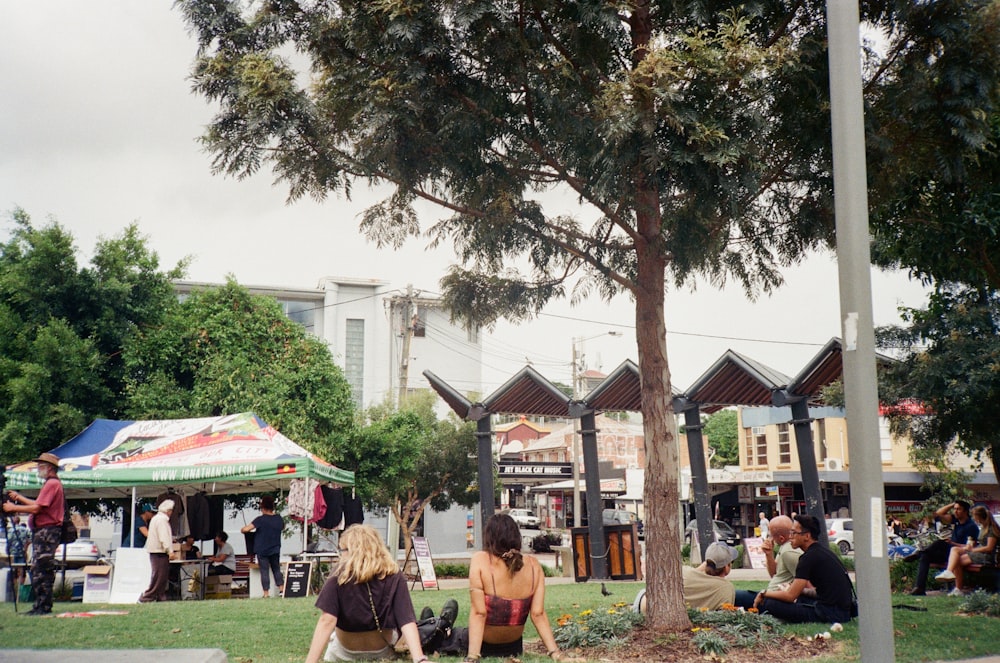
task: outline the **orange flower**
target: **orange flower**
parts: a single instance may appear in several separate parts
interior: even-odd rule
[[[759,612],[758,608],[752,607],[747,609],[747,612],[754,613],[754,614],[759,613]]]

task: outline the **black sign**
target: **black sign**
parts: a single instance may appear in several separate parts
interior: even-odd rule
[[[289,562],[286,568],[284,590],[282,596],[286,598],[299,597],[304,597],[308,595],[312,562]]]
[[[544,479],[558,480],[572,477],[572,463],[549,463],[541,462],[537,463],[515,462],[506,461],[498,464],[498,473],[501,478]]]

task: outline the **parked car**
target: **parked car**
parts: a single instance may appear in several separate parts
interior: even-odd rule
[[[836,544],[842,554],[846,555],[854,548],[853,527],[853,519],[835,518],[826,521],[828,530],[828,539],[831,544]]]
[[[540,523],[540,519],[527,509],[511,509],[506,513],[521,527],[533,529],[539,528]]]
[[[96,563],[101,556],[99,548],[95,541],[89,539],[79,538],[75,542],[68,544],[61,544],[56,548],[55,558],[57,563],[61,563],[63,559],[63,549],[66,548],[65,555],[66,566],[70,568],[74,568]]]
[[[733,528],[722,520],[714,520],[713,523],[715,536],[717,540],[725,543],[733,547],[741,545],[741,538]],[[692,539],[692,535],[697,529],[697,521],[693,518],[685,529],[685,541],[690,543]]]
[[[614,525],[629,524],[636,522],[637,518],[634,513],[620,509],[604,509],[602,513],[603,525]]]

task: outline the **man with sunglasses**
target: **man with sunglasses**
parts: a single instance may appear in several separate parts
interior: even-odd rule
[[[827,547],[819,543],[820,523],[815,517],[807,515],[796,515],[790,533],[793,547],[802,550],[791,585],[785,590],[765,590],[758,594],[754,604],[762,613],[768,613],[787,622],[844,622],[852,619],[854,595],[852,583],[838,556]],[[815,589],[815,596],[806,596],[804,590],[811,584]]]

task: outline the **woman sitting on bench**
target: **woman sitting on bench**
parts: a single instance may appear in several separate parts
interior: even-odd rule
[[[941,581],[955,580],[955,586],[950,595],[964,595],[967,590],[963,586],[965,568],[973,564],[988,566],[993,566],[996,560],[997,544],[1000,539],[1000,529],[987,508],[981,505],[974,506],[971,513],[974,520],[980,527],[980,532],[977,540],[962,546],[956,546],[951,549],[946,570],[936,576],[936,580]]]

